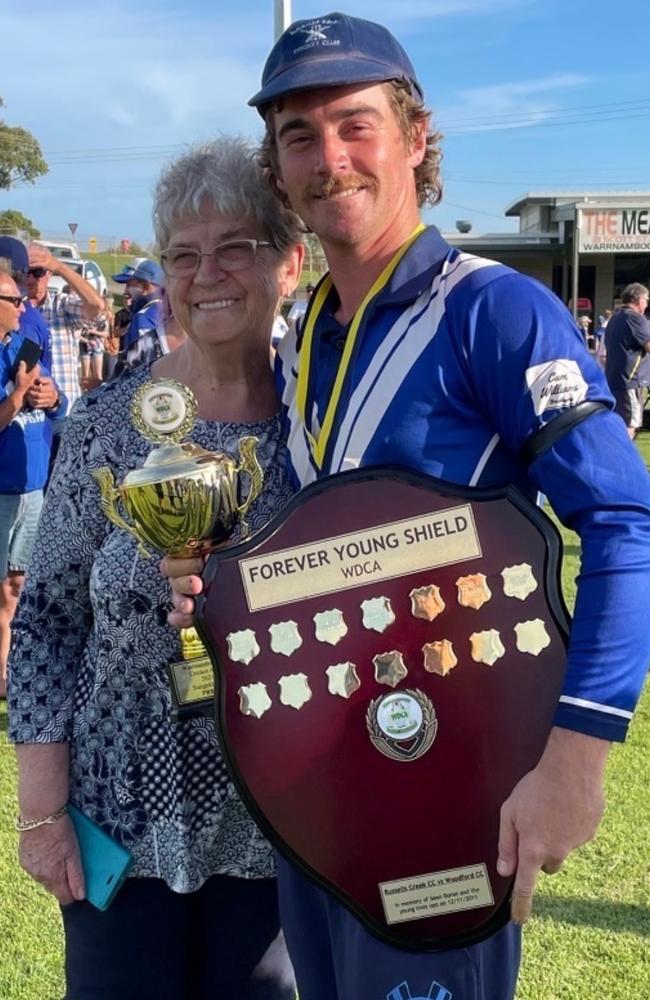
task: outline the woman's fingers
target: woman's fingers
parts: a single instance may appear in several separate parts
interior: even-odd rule
[[[76,836],[69,817],[63,817],[55,823],[24,832],[20,835],[19,850],[19,861],[24,870],[56,897],[61,905],[66,905],[85,897],[84,882]]]
[[[185,559],[177,559],[165,555],[160,564],[161,572],[168,578],[175,594],[194,596],[202,592],[203,584],[200,574],[205,566],[202,558]]]

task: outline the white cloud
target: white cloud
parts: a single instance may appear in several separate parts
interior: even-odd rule
[[[445,135],[460,134],[504,128],[518,128],[547,120],[560,111],[565,103],[567,91],[574,91],[591,83],[591,76],[575,73],[557,73],[534,79],[514,81],[463,90],[458,93],[458,102],[451,106],[437,108],[436,119]]]
[[[60,137],[54,146],[49,138],[48,147],[60,149],[64,136],[72,146],[88,145],[103,128],[130,128],[156,119],[174,127],[195,124],[207,115],[213,120],[223,112],[224,120],[214,127],[231,128],[235,117],[258,86],[262,53],[266,47],[265,25],[251,24],[242,32],[241,15],[223,8],[206,15],[186,16],[181,9],[166,11],[140,5],[138,10],[124,0],[116,4],[100,0],[96,5],[85,7],[81,16],[76,6],[64,6],[40,21],[41,27],[31,31],[28,47],[10,47],[3,55],[3,85],[13,117],[31,128],[38,115],[40,135],[51,133]],[[2,15],[3,35],[20,38],[25,32],[24,16],[10,12]],[[75,136],[75,126],[83,121],[84,143]],[[31,24],[40,22],[34,10]],[[29,70],[24,60],[29,51]]]

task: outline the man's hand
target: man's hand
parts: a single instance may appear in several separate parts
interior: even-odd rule
[[[52,379],[46,376],[39,376],[34,381],[28,390],[25,397],[26,402],[34,409],[51,409],[56,406],[59,400],[59,393],[55,384]]]
[[[59,267],[62,262],[43,246],[32,242],[28,247],[29,267],[31,268],[42,267],[54,273],[59,273]]]
[[[18,367],[14,382],[15,391],[25,400],[28,394],[32,389],[37,380],[41,377],[40,372],[40,367],[37,363],[29,372],[25,362],[21,361]]]
[[[64,816],[56,822],[21,833],[19,844],[19,861],[24,870],[56,897],[60,904],[65,905],[85,898],[85,887],[77,840],[71,820],[68,816]]]
[[[604,811],[603,772],[610,744],[605,741],[568,730],[556,728],[551,731],[545,751],[537,766],[519,782],[501,809],[498,870],[502,877],[516,875],[511,904],[512,920],[522,925],[530,916],[537,879],[541,870],[551,875],[558,872],[569,853],[592,838],[596,832]]]
[[[162,573],[169,578],[172,588],[172,599],[173,609],[168,615],[168,623],[178,629],[189,628],[193,626],[194,601],[193,597],[202,592],[204,583],[199,575],[203,570],[204,564],[203,558],[185,559],[179,559],[165,556],[161,562],[160,567]]]

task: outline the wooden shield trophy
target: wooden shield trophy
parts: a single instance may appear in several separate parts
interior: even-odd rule
[[[319,482],[302,491],[267,527],[242,544],[210,555],[205,574],[205,595],[197,604],[198,629],[215,665],[217,724],[231,774],[257,822],[278,850],[347,906],[372,933],[401,948],[433,950],[475,943],[507,922],[512,881],[496,873],[499,809],[519,779],[536,765],[545,745],[564,680],[568,618],[559,590],[560,538],[548,518],[516,489],[463,488],[401,469],[381,468],[350,472]]]

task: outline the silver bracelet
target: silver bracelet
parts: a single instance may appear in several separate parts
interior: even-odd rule
[[[18,832],[24,832],[36,829],[42,826],[54,824],[67,813],[67,805],[65,805],[55,812],[46,816],[29,820],[24,820],[19,817],[16,819],[15,828]]]

